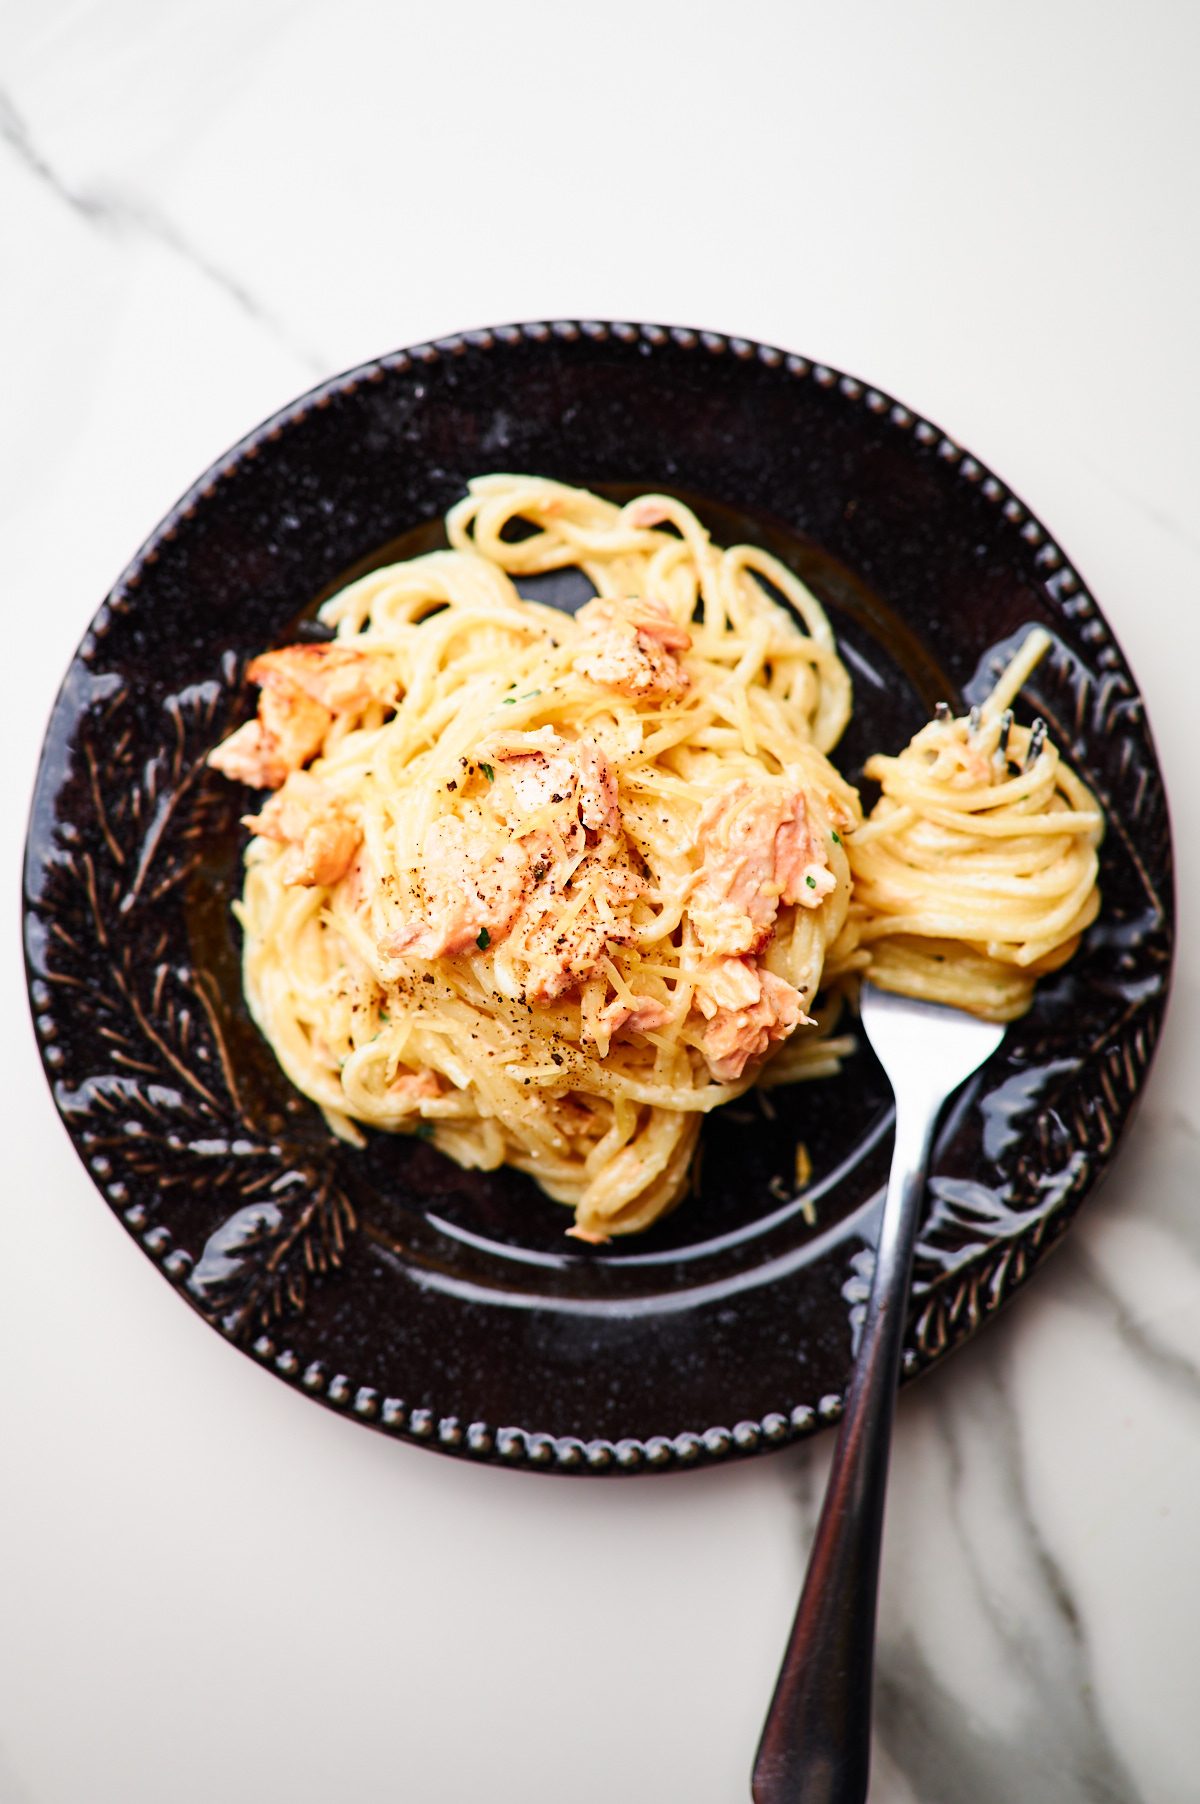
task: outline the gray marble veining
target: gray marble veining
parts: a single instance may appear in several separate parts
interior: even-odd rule
[[[1200,25],[1164,0],[1120,21],[1019,0],[1000,31],[988,9],[797,8],[768,0],[750,30],[716,9],[613,5],[602,21],[536,0],[523,14],[268,0],[44,0],[0,20],[0,200],[5,220],[0,572],[20,637],[21,681],[11,684],[3,850],[11,899],[38,742],[62,667],[112,577],[161,512],[220,449],[313,379],[390,346],[493,319],[563,314],[685,319],[796,346],[891,385],[988,457],[1062,535],[1110,614],[1147,693],[1172,795],[1185,925],[1200,881],[1200,810],[1192,777],[1200,556],[1196,510],[1197,120],[1189,89]],[[828,1449],[819,1441],[741,1471],[588,1488],[452,1469],[308,1409],[202,1332],[102,1220],[40,1089],[11,933],[3,973],[9,1199],[0,1215],[0,1441],[8,1460],[0,1507],[0,1804],[393,1800],[726,1800],[747,1795],[749,1767],[820,1500]],[[1192,1804],[1200,1791],[1200,1530],[1200,970],[1185,932],[1171,1017],[1145,1106],[1114,1174],[1013,1309],[902,1398],[884,1551],[873,1804]]]

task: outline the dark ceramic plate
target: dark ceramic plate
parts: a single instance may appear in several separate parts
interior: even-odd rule
[[[621,495],[665,487],[689,499],[720,540],[764,543],[806,579],[827,605],[856,686],[856,715],[836,760],[853,780],[870,749],[898,749],[938,702],[980,698],[1006,650],[1036,620],[1055,638],[1021,705],[1038,711],[1106,806],[1102,912],[1074,963],[1040,987],[1035,1006],[953,1108],[939,1139],[912,1292],[906,1376],[943,1357],[1026,1280],[1107,1166],[1143,1083],[1165,1005],[1172,940],[1171,853],[1164,793],[1139,694],[1103,618],[1056,544],[1005,487],[940,431],[859,381],[745,341],[683,330],[567,322],[483,331],[394,354],[321,386],[255,432],[183,497],[102,606],[66,678],[44,745],[28,847],[26,929],[31,994],[50,1084],[75,1146],[118,1217],[193,1308],[284,1379],[386,1431],[469,1456],[564,1471],[677,1468],[780,1445],[839,1414],[891,1150],[891,1094],[867,1048],[836,1079],[745,1099],[707,1123],[701,1192],[645,1235],[590,1251],[562,1239],[568,1216],[517,1173],[463,1173],[422,1142],[374,1134],[365,1153],[342,1146],[282,1076],[243,1008],[231,901],[239,889],[245,795],[205,769],[204,755],[251,707],[242,672],[257,651],[308,630],[317,602],[351,574],[441,543],[440,517],[471,475],[498,468],[542,473]],[[576,606],[576,574],[530,582],[528,590]],[[796,1140],[806,1143],[814,1174],[802,1199],[793,1195]]]

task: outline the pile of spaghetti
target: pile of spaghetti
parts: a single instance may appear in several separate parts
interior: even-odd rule
[[[865,827],[857,796],[827,760],[851,713],[851,687],[822,609],[790,571],[757,547],[716,548],[692,512],[675,499],[647,494],[623,507],[543,478],[485,476],[446,517],[450,549],[376,571],[337,594],[320,612],[335,638],[264,653],[247,672],[260,686],[259,712],[209,757],[227,776],[275,792],[255,817],[240,908],[247,1002],[287,1074],[345,1139],[361,1140],[356,1123],[427,1136],[464,1167],[516,1166],[576,1212],[572,1233],[593,1242],[646,1226],[685,1193],[702,1116],[758,1082],[783,1082],[834,1071],[847,1043],[829,1037],[838,1004],[814,1011],[815,998],[870,962],[882,982],[945,996],[959,974],[967,1007],[1021,1009],[1017,988],[1070,953],[1086,916],[1100,815],[1048,745],[1009,723],[1003,683],[977,720],[934,722],[899,759],[872,761],[885,795]],[[575,615],[519,597],[512,576],[579,567],[597,592]],[[1000,773],[1022,758],[1020,793]]]
[[[855,832],[850,850],[859,943],[870,950],[870,977],[879,986],[927,1000],[951,1003],[994,1021],[1010,1021],[1029,1010],[1036,980],[1067,962],[1098,911],[1097,868],[1104,819],[1094,796],[1062,761],[1039,719],[1029,728],[1014,724],[1010,703],[1051,642],[1039,627],[1030,632],[983,704],[959,719],[943,708],[898,757],[874,756],[863,769],[884,791],[868,822]]]

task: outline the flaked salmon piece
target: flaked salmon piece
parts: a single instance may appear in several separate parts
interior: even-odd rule
[[[763,1057],[772,1043],[785,1039],[797,1026],[808,1022],[799,992],[790,984],[760,966],[754,958],[725,959],[705,973],[696,990],[695,1004],[708,1019],[703,1038],[703,1051],[713,1078],[719,1082],[737,1082],[749,1061]]]
[[[395,691],[394,682],[382,672],[378,660],[362,652],[335,642],[326,644],[294,645],[259,655],[247,668],[247,678],[267,690],[288,686],[299,690],[333,715],[363,708],[372,700],[391,701]]]
[[[679,698],[690,688],[690,679],[674,654],[691,648],[691,635],[672,621],[664,606],[651,600],[634,597],[619,600],[597,597],[580,609],[575,620],[584,629],[573,664],[574,670],[600,686],[612,688],[632,699]]]
[[[707,957],[734,957],[762,950],[771,938],[780,901],[814,907],[836,886],[819,836],[810,823],[803,791],[784,792],[739,779],[727,785],[705,808],[698,823],[696,843],[702,862],[688,904],[690,918]]]
[[[519,975],[525,1000],[532,1003],[553,1001],[584,983],[598,972],[610,945],[626,944],[633,935],[629,909],[646,884],[633,872],[588,856],[578,868],[567,891],[547,887],[537,889],[514,923],[504,957]],[[577,896],[588,893],[582,907],[573,907],[572,892]]]
[[[435,1073],[426,1069],[418,1072],[399,1073],[388,1087],[386,1093],[389,1098],[412,1102],[414,1107],[423,1099],[441,1096],[441,1086]]]
[[[616,834],[620,830],[621,820],[619,808],[617,775],[598,744],[588,736],[581,736],[571,749],[580,774],[580,792],[579,807],[581,822],[589,832]]]
[[[284,885],[312,887],[335,885],[349,870],[361,839],[361,832],[355,824],[342,815],[331,815],[315,821],[304,833],[300,841],[290,846],[282,862],[280,875]]]
[[[332,886],[347,874],[361,840],[361,830],[339,810],[320,782],[305,771],[292,772],[280,790],[257,815],[243,816],[243,823],[261,836],[286,844],[288,848],[281,865],[281,880],[285,885]]]
[[[691,648],[693,640],[687,629],[674,622],[664,604],[650,598],[630,597],[622,603],[615,604],[641,633],[657,642],[665,652],[684,652]]]
[[[633,1006],[617,997],[599,1009],[597,1024],[603,1033],[611,1037],[623,1029],[633,1032],[656,1032],[670,1022],[672,1013],[671,1009],[654,998],[634,995]]]
[[[276,788],[285,780],[288,768],[273,745],[265,739],[260,721],[256,718],[244,723],[225,740],[208,753],[206,763],[232,780],[257,788]]]
[[[454,815],[446,815],[433,822],[427,832],[418,863],[424,902],[424,913],[401,930],[383,937],[378,944],[382,953],[430,958],[458,954],[502,940],[507,934],[524,895],[529,869],[529,853],[518,843],[500,843],[487,859],[469,842],[466,825]]]
[[[600,747],[586,735],[567,743],[548,725],[535,731],[495,731],[480,742],[475,751],[476,760],[491,767],[500,766],[500,775],[489,795],[489,801],[513,829],[520,829],[521,819],[549,805],[576,806],[578,820],[588,832],[616,832],[620,826],[617,777]]]
[[[318,751],[333,720],[331,713],[296,689],[262,694],[259,717],[245,723],[208,755],[207,763],[231,779],[253,787],[275,789]]]
[[[548,725],[535,731],[496,731],[486,736],[475,748],[476,761],[494,771],[493,783],[488,796],[489,805],[504,817],[510,827],[519,828],[522,819],[551,804],[571,803],[579,787],[579,775],[566,742]]]
[[[258,813],[242,816],[242,823],[260,836],[284,843],[297,843],[315,819],[336,810],[336,802],[324,785],[308,771],[292,772],[276,794],[268,799]]]
[[[781,885],[780,899],[783,903],[815,908],[836,886],[836,879],[827,862],[825,845],[820,830],[809,820],[805,795],[800,791],[796,791],[788,798],[792,808],[791,818],[783,820],[775,836],[775,882]]]
[[[418,918],[378,941],[382,953],[430,958],[504,945],[504,978],[529,1001],[551,1001],[594,974],[610,940],[622,943],[630,935],[629,906],[646,885],[634,872],[586,856],[586,833],[619,832],[616,776],[599,746],[590,740],[566,741],[547,726],[532,732],[497,730],[479,743],[473,756],[491,777],[484,808],[499,820],[490,844],[487,832],[471,831],[455,816],[445,816],[430,827],[418,863],[423,902]],[[532,818],[548,806],[553,812],[549,823],[535,825]],[[572,908],[572,880],[575,898],[587,894],[582,908]]]
[[[761,996],[761,984],[757,961],[752,957],[722,959],[701,970],[698,974],[695,1005],[711,1021],[720,1011],[735,1012],[753,1006]]]
[[[232,779],[255,787],[278,788],[318,751],[336,716],[348,710],[359,710],[372,700],[391,700],[395,685],[380,673],[376,662],[361,652],[334,644],[288,647],[259,656],[247,667],[247,679],[261,685],[257,718],[242,725],[208,755],[208,763]]]

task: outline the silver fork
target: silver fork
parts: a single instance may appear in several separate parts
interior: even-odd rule
[[[751,1792],[756,1804],[865,1804],[869,1777],[873,1661],[879,1564],[892,1428],[913,1257],[934,1130],[944,1102],[1000,1044],[1005,1030],[951,1007],[915,1001],[865,983],[862,990],[862,1025],[892,1085],[896,1103],[895,1143],[869,1304],[804,1586],[754,1766]]]

